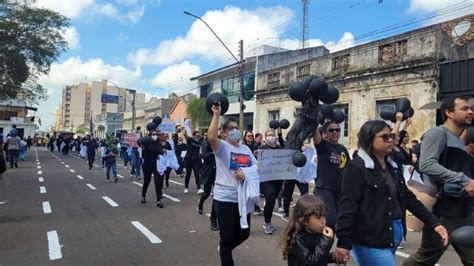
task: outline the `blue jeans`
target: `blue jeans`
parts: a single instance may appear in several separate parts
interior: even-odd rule
[[[123,157],[124,162],[124,166],[127,167],[128,163],[129,161],[130,163],[131,159],[127,152],[124,152]]]
[[[10,163],[10,165],[13,169],[13,165],[17,163],[18,161],[19,154],[19,150],[15,150],[11,149],[13,150],[8,150],[8,154]]]
[[[131,162],[132,160],[132,174],[135,174],[136,177],[140,177],[140,172],[141,160],[139,154],[138,149],[132,149]]]
[[[380,265],[389,266],[396,266],[395,253],[403,238],[404,234],[402,220],[394,220],[392,225],[394,237],[394,244],[393,248],[374,248],[363,246],[357,245],[353,245],[353,250],[352,248],[351,254],[353,258],[357,265],[368,266],[376,266]]]
[[[110,171],[112,168],[113,175],[115,179],[117,176],[116,162],[107,162],[107,166],[106,177],[108,181],[109,179]]]

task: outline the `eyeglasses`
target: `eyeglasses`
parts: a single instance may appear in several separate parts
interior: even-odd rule
[[[152,134],[152,136],[158,136],[158,134]]]
[[[389,139],[395,140],[395,134],[393,133],[387,133],[382,135],[378,136],[383,139],[382,140],[385,142],[389,142],[391,140]]]
[[[328,129],[328,132],[332,133],[339,132],[342,130],[339,128],[330,128],[332,129]]]
[[[255,137],[252,135],[247,135],[247,138],[251,137],[249,138],[251,138]]]

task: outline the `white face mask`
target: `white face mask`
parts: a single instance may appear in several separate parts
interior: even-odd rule
[[[266,143],[270,144],[271,145],[275,144],[276,142],[276,137],[274,136],[269,136],[267,137],[266,138]]]
[[[152,138],[155,142],[158,138],[158,136],[154,135],[153,134]]]
[[[240,131],[236,129],[234,129],[228,133],[228,138],[232,141],[237,142],[241,139],[242,135]]]

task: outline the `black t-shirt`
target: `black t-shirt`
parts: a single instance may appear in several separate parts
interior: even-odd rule
[[[321,188],[335,190],[339,191],[341,188],[342,176],[342,172],[345,167],[350,159],[349,154],[347,150],[343,145],[339,144],[332,144],[326,140],[323,139],[318,145],[314,145],[317,151],[318,159],[316,187]]]
[[[202,142],[201,141],[197,141],[191,138],[188,138],[187,140],[186,151],[187,149],[186,156],[188,158],[198,158],[199,156],[201,146]]]

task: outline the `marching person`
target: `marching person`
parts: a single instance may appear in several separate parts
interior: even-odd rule
[[[220,239],[218,248],[222,266],[230,266],[234,265],[232,251],[247,239],[250,233],[250,213],[245,216],[249,228],[242,228],[240,222],[241,218],[239,213],[238,200],[238,189],[239,183],[244,181],[245,176],[240,168],[249,167],[257,163],[255,158],[250,149],[245,145],[239,143],[242,135],[238,124],[230,120],[221,127],[227,137],[224,141],[218,138],[218,129],[219,117],[221,113],[221,106],[218,104],[212,107],[213,116],[208,131],[208,135],[209,141],[215,156],[216,164],[216,178],[213,195],[219,225]]]
[[[338,204],[340,196],[342,177],[342,172],[350,158],[348,151],[339,141],[341,134],[341,129],[338,123],[333,121],[328,121],[323,126],[321,130],[325,136],[323,140],[319,128],[313,136],[313,142],[316,149],[318,158],[317,177],[315,184],[314,194],[319,196],[322,198],[329,210],[327,221],[328,226],[334,230],[337,217]]]
[[[89,136],[88,136],[86,144],[87,150],[87,154],[89,169],[90,171],[93,167],[94,161],[95,160],[96,150],[98,149],[98,145],[96,140],[93,137],[93,135]]]
[[[105,156],[104,158],[106,162],[106,178],[108,183],[110,180],[110,170],[112,170],[114,178],[114,182],[117,183],[118,181],[117,172],[116,159],[119,154],[119,152],[115,142],[113,141],[112,141],[109,148],[106,148],[105,152]]]
[[[154,182],[157,199],[157,208],[165,208],[161,201],[162,195],[163,175],[158,172],[157,165],[157,160],[159,159],[159,155],[163,155],[163,149],[159,139],[159,132],[155,130],[150,133],[152,139],[150,143],[145,143],[142,154],[143,158],[143,165],[144,181],[142,189],[142,196],[141,203],[146,203],[146,193],[151,180],[152,173],[154,177]]]
[[[201,135],[199,131],[193,131],[192,136],[188,136],[185,130],[183,130],[186,141],[186,154],[184,158],[184,165],[186,170],[185,179],[185,186],[184,193],[187,194],[188,192],[189,185],[191,173],[192,171],[194,174],[197,189],[197,193],[200,195],[203,191],[201,188],[200,178],[201,162],[200,153],[201,143],[202,145]]]
[[[460,138],[461,132],[471,125],[473,116],[472,106],[468,97],[453,96],[443,99],[440,110],[444,120],[444,124],[429,130],[424,136],[421,143],[421,150],[419,160],[419,168],[423,175],[424,184],[433,183],[434,187],[442,188],[432,212],[437,216],[450,233],[462,226],[474,226],[474,187],[472,158],[466,151],[465,144]],[[440,237],[428,227],[425,226],[422,232],[421,246],[417,252],[404,261],[403,265],[407,266],[416,265],[432,265],[436,264],[447,248],[440,244]],[[474,249],[456,245],[452,245],[464,265],[474,265]],[[458,187],[458,191],[450,191],[448,187]]]
[[[426,230],[432,230],[441,237],[436,240],[442,245],[448,245],[448,233],[435,216],[428,211],[425,207],[407,187],[400,166],[388,156],[393,152],[395,144],[395,136],[390,131],[388,125],[383,121],[377,120],[364,123],[358,134],[358,157],[349,162],[343,174],[341,196],[338,215],[336,235],[338,239],[337,246],[334,252],[334,256],[339,263],[346,263],[349,258],[350,249],[357,265],[373,265],[396,266],[395,253],[402,240],[406,235],[406,211],[408,210],[425,223]]]

